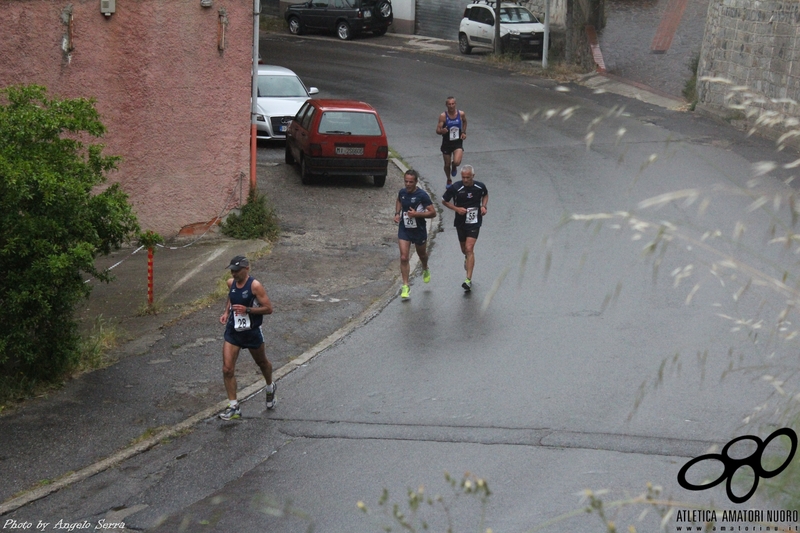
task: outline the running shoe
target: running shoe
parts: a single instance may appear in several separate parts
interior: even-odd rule
[[[223,412],[219,414],[219,418],[223,420],[240,419],[241,417],[241,410],[238,404],[234,407],[229,405]]]
[[[448,189],[452,187],[452,181],[451,179],[447,179],[446,185],[446,189]]]
[[[407,285],[403,285],[401,290],[401,294],[400,295],[402,300],[408,300],[410,297],[410,287]]]
[[[468,277],[462,284],[462,288],[467,292],[470,292],[471,290],[471,281]]]
[[[452,177],[456,177],[458,172],[457,167],[456,168],[455,166],[451,168],[451,175]]]
[[[424,284],[425,283],[429,283],[431,278],[430,270],[426,269],[422,272]]]
[[[276,394],[277,384],[273,381],[272,387],[272,392],[266,391],[266,409],[271,410],[275,408],[276,402]]]

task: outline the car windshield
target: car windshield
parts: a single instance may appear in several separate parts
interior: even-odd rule
[[[258,97],[307,97],[308,95],[301,81],[296,76],[266,75],[259,75],[258,80]]]
[[[501,23],[508,23],[512,24],[517,23],[535,23],[540,21],[530,12],[526,9],[521,7],[506,7],[501,9],[500,18]]]
[[[319,126],[319,133],[324,134],[342,134],[355,135],[380,136],[382,132],[376,116],[373,113],[349,111],[327,111],[323,113]]]

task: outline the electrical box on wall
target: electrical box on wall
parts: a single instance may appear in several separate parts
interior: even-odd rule
[[[115,6],[116,0],[100,0],[100,9],[101,13],[108,17],[115,12]]]

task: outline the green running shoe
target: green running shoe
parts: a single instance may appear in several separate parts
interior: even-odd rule
[[[468,277],[462,284],[462,288],[467,292],[471,291],[471,281]]]
[[[426,269],[427,270],[423,270],[422,274],[424,283],[429,283],[431,278],[430,270]]]
[[[403,285],[401,290],[401,294],[400,295],[402,300],[408,300],[410,297],[410,287],[407,285]]]

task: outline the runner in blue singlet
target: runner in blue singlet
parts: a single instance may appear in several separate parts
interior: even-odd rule
[[[224,310],[218,321],[225,325],[223,349],[223,379],[229,402],[228,407],[219,416],[224,420],[241,418],[241,410],[237,397],[237,384],[235,374],[235,365],[241,348],[247,348],[254,360],[261,370],[266,382],[266,409],[273,409],[276,401],[275,396],[276,385],[272,379],[272,365],[266,356],[264,340],[261,328],[264,315],[273,313],[272,304],[262,284],[250,276],[249,260],[243,256],[235,256],[228,266],[232,276],[227,282],[229,291]]]
[[[400,267],[403,284],[401,290],[401,299],[406,300],[410,298],[409,276],[410,272],[410,249],[412,242],[422,265],[423,282],[427,284],[430,280],[430,270],[428,269],[427,236],[426,219],[435,217],[435,209],[429,195],[423,190],[418,187],[419,173],[414,170],[407,170],[404,176],[404,188],[400,190],[396,199],[394,222],[398,224],[398,241],[400,253]]]
[[[454,96],[449,96],[446,100],[446,111],[440,114],[439,120],[436,129],[436,133],[442,136],[442,140],[441,151],[443,155],[444,163],[444,170],[446,177],[446,182],[448,189],[452,184],[452,178],[458,176],[458,168],[461,164],[463,153],[463,141],[466,137],[467,123],[465,112],[457,109]]]

